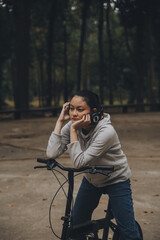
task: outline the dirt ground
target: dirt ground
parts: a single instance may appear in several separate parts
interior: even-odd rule
[[[50,134],[54,127],[56,118],[44,118],[21,120],[9,120],[0,122],[0,216],[0,240],[46,240],[57,239],[52,233],[49,224],[48,215],[50,203],[54,194],[59,186],[51,172],[44,170],[34,169],[37,157],[45,157],[45,151]],[[135,215],[143,230],[144,240],[160,240],[160,112],[154,112],[150,113],[111,114],[112,123],[117,131],[124,151],[128,157],[128,161],[132,171],[132,178],[131,176],[134,203]],[[62,222],[59,218],[63,213],[65,198],[60,192],[52,207],[54,211],[56,229],[59,232]],[[106,205],[106,199],[103,197],[100,202],[99,206],[94,214],[94,218],[102,216]],[[57,160],[66,166],[71,166],[68,153],[66,153]],[[78,177],[75,183],[75,189],[77,190],[81,177]],[[63,176],[60,176],[61,181]]]

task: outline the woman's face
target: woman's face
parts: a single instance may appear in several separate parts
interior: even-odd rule
[[[70,108],[69,113],[71,121],[74,122],[80,120],[85,115],[90,114],[91,110],[87,103],[86,102],[83,97],[77,96],[75,96],[71,99],[70,104]]]

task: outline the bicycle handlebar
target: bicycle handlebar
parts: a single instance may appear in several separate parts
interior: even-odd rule
[[[46,164],[46,166],[37,166],[33,167],[36,169],[37,168],[48,168],[46,169],[51,170],[57,166],[58,167],[62,170],[65,171],[72,172],[70,171],[75,172],[81,172],[86,170],[90,170],[91,172],[89,173],[95,174],[93,173],[98,173],[97,169],[98,170],[109,171],[114,171],[114,166],[103,166],[99,165],[89,166],[82,167],[77,169],[75,168],[65,167],[63,166],[54,159],[50,158],[51,159],[45,159],[39,158],[38,157],[37,162]]]

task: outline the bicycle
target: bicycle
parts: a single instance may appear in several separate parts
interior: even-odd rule
[[[49,216],[49,220],[51,229],[55,236],[62,240],[70,240],[78,238],[89,240],[109,240],[109,228],[112,232],[112,240],[122,240],[120,237],[119,229],[116,223],[113,221],[114,219],[110,203],[108,200],[108,206],[106,211],[105,209],[105,217],[101,219],[93,220],[87,222],[79,225],[72,226],[71,221],[71,212],[73,196],[74,182],[74,173],[81,173],[88,170],[90,174],[103,174],[109,177],[111,172],[115,170],[113,166],[88,166],[77,169],[63,166],[54,159],[45,159],[37,158],[37,162],[45,164],[46,165],[36,166],[33,168],[47,168],[47,170],[54,171],[56,167],[64,171],[68,171],[68,178],[65,177],[65,181],[62,185],[59,180],[57,179],[60,183],[60,187],[53,198],[50,207]],[[62,217],[63,222],[61,237],[58,237],[55,233],[52,226],[51,219],[51,208],[54,199],[57,194],[61,188],[63,189],[64,184],[68,182],[68,192],[66,196],[67,198],[66,206],[65,211],[65,216]],[[143,240],[143,236],[142,231],[140,225],[136,221],[140,234],[142,240]],[[99,230],[102,230],[102,238],[99,237]],[[64,176],[59,170],[55,170],[60,173]]]

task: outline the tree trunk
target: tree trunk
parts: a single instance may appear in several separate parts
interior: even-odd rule
[[[113,85],[112,68],[112,38],[111,34],[110,17],[110,13],[111,9],[110,0],[107,0],[107,8],[106,15],[107,27],[108,43],[108,53],[109,57],[108,68],[108,72],[109,88],[109,103],[112,104],[113,104]]]
[[[132,101],[136,100],[136,103],[140,105],[143,104],[143,77],[144,79],[143,72],[144,67],[143,54],[143,49],[144,51],[143,45],[144,41],[143,40],[144,33],[143,32],[143,24],[141,19],[139,22],[139,24],[136,28],[136,34],[135,49],[133,52],[129,44],[128,37],[127,29],[125,26],[125,34],[126,46],[129,53],[130,54],[133,65],[133,69],[135,74],[135,79],[134,84],[131,95]],[[139,106],[137,106],[137,111],[139,111],[143,110],[143,107]]]
[[[99,16],[98,33],[98,38],[99,54],[99,72],[100,76],[99,83],[99,91],[101,103],[102,105],[104,102],[104,90],[103,92],[104,88],[104,64],[103,47],[103,0],[100,0],[99,3]]]
[[[131,66],[133,74],[135,73],[135,77],[136,79],[138,75],[137,73],[136,64],[135,57],[132,50],[130,45],[129,44],[128,35],[128,31],[126,27],[124,25],[124,31],[125,41],[126,47],[128,51],[132,62]],[[134,104],[134,103],[136,99],[135,84],[133,84],[131,91],[130,89],[130,94],[128,102],[130,104]]]
[[[136,50],[135,48],[136,55],[136,59],[137,59],[136,63],[137,75],[135,83],[136,83],[136,88],[135,86],[136,92],[136,98],[137,104],[143,104],[143,91],[144,83],[143,85],[144,79],[144,61],[143,57],[144,43],[144,34],[143,30],[144,28],[144,24],[143,24],[140,19],[139,24],[136,29],[136,38],[137,36],[136,43]],[[138,110],[142,110],[144,109],[140,109]]]
[[[157,96],[156,89],[155,68],[153,52],[153,39],[152,34],[151,21],[151,19],[152,21],[150,12],[148,12],[148,15],[146,19],[147,21],[147,53],[148,56],[147,57],[148,74],[148,78],[149,98],[150,103],[154,104],[155,102],[156,104],[156,94]]]
[[[46,93],[45,88],[44,72],[44,63],[43,59],[44,59],[43,53],[43,49],[37,49],[36,54],[37,52],[38,67],[39,67],[38,71],[39,69],[38,74],[39,72],[38,77],[38,85],[39,89],[38,93],[39,99],[39,105],[40,107],[44,107],[46,105],[45,96]]]
[[[16,75],[13,86],[14,88],[14,94],[15,108],[20,110],[21,114],[24,116],[29,107],[29,57],[30,31],[30,9],[31,1],[29,0],[19,0],[15,1],[15,16],[15,59]],[[20,115],[16,117],[20,119]]]
[[[2,64],[0,61],[0,109],[2,109],[4,102],[3,103],[2,89],[2,82],[3,78],[2,69],[1,70],[2,66],[1,68]]]
[[[67,49],[68,45],[67,47],[68,42],[67,27],[67,14],[65,13],[68,13],[68,1],[64,1],[64,5],[63,22],[63,26],[64,42],[64,94],[63,92],[64,96],[64,102],[67,102],[68,100],[68,54],[67,50],[69,49]]]
[[[67,36],[66,25],[66,21],[64,24],[64,102],[67,102],[68,100],[68,75],[67,77],[68,73],[67,75],[68,69],[68,65],[67,50]]]
[[[83,79],[82,83],[83,89],[90,89],[90,76],[89,65],[88,60],[89,56],[88,49],[88,45],[86,42],[86,50],[84,56],[84,65],[83,63],[84,68],[83,75]]]
[[[57,0],[53,0],[53,1],[49,17],[48,32],[48,37],[47,42],[48,40],[48,53],[47,70],[47,75],[48,79],[47,84],[47,100],[46,98],[47,106],[49,106],[50,107],[52,103],[52,87],[53,89],[52,82],[52,66],[54,63],[54,52],[53,54],[54,48],[54,26],[56,15],[57,4],[58,2]]]
[[[82,61],[83,57],[84,43],[85,39],[86,25],[87,18],[90,2],[90,0],[83,0],[82,15],[82,24],[81,29],[80,44],[78,58],[77,75],[77,90],[80,90],[81,86],[81,82],[82,68]]]

